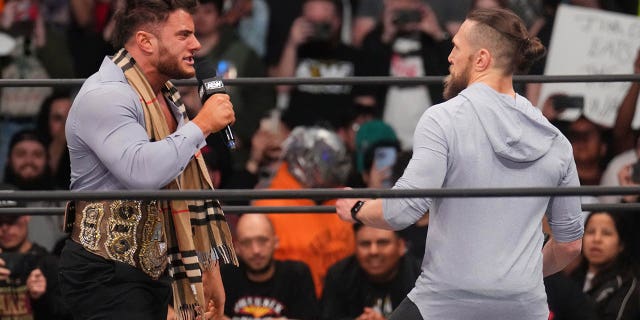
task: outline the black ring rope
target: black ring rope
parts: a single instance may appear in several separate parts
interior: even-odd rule
[[[432,84],[442,83],[445,77],[443,76],[405,77],[356,77],[322,78],[271,77],[224,79],[225,85],[233,86],[238,85],[298,85],[302,84],[329,85],[409,85]],[[621,82],[640,81],[640,74],[614,74],[609,75],[518,75],[513,77],[513,81],[517,83],[524,83],[528,82],[541,83],[598,82]],[[75,78],[73,79],[0,79],[0,87],[21,87],[25,86],[34,87],[58,87],[81,86],[85,79]],[[197,85],[197,81],[193,79],[187,80],[176,80],[171,82],[177,85]]]
[[[252,189],[199,190],[142,190],[110,191],[27,191],[5,190],[0,191],[0,200],[11,200],[18,201],[23,200],[34,201],[89,200],[154,200],[158,199],[181,200],[212,199],[228,200],[305,198],[318,200],[340,198],[405,198],[428,197],[525,197],[609,195],[635,195],[640,194],[640,186],[612,187],[590,186],[583,186],[579,187],[551,188],[534,188],[530,187],[516,188],[487,188],[461,189],[457,188],[445,189],[411,189],[407,190],[395,189],[320,189],[278,190]]]
[[[305,213],[336,213],[335,206],[329,206],[323,205],[321,206],[267,206],[263,207],[255,206],[223,206],[223,211],[227,214],[262,213],[275,213],[282,214]],[[39,207],[27,208],[17,207],[15,208],[0,208],[0,215],[29,215],[46,216],[63,215],[65,207]],[[623,212],[640,212],[640,203],[615,203],[611,204],[582,204],[582,210],[590,212],[610,211]]]

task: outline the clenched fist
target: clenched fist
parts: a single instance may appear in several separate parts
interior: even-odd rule
[[[206,100],[198,114],[193,120],[193,121],[203,132],[205,136],[221,130],[228,125],[235,123],[235,115],[229,95],[225,94],[214,94]]]

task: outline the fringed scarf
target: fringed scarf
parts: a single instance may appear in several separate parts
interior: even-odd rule
[[[219,202],[207,199],[203,200],[187,201],[183,200],[159,201],[163,213],[164,229],[166,237],[169,268],[169,274],[172,278],[172,285],[175,309],[181,319],[193,319],[207,308],[208,303],[204,297],[202,278],[202,270],[209,270],[219,262],[238,264],[232,242],[230,231]],[[123,71],[129,83],[138,94],[143,108],[147,134],[152,141],[159,141],[171,134],[160,104],[145,76],[125,49],[121,49],[112,59]],[[198,153],[189,163],[180,176],[166,186],[165,189],[178,190],[194,190],[213,189],[203,157]],[[168,80],[161,89],[164,97],[178,106],[184,121],[189,121],[178,91]]]

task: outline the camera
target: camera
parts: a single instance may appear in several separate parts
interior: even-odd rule
[[[12,279],[26,279],[33,270],[37,268],[38,261],[38,257],[34,254],[30,253],[6,252],[0,253],[0,258],[4,260],[5,264],[5,268],[9,269],[11,273],[9,277]]]
[[[418,23],[422,20],[422,16],[421,12],[417,10],[405,9],[395,10],[394,12],[392,21],[395,26],[400,27],[406,26],[407,24],[414,23]]]
[[[331,39],[332,35],[332,28],[330,23],[326,22],[323,22],[319,23],[313,23],[313,33],[311,37],[312,40],[319,41],[328,41]]]
[[[551,97],[552,101],[553,107],[556,111],[560,112],[569,109],[582,109],[584,106],[584,97],[575,95],[572,96],[568,95],[559,95]]]

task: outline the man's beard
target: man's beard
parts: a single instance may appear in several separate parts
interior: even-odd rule
[[[172,79],[185,79],[192,78],[195,73],[191,71],[186,71],[180,68],[179,62],[177,61],[177,57],[169,53],[167,49],[163,46],[160,46],[159,52],[160,56],[160,59],[157,66],[158,71],[162,74],[167,76]]]
[[[48,169],[45,168],[45,172],[37,176],[33,177],[26,178],[21,176],[14,170],[9,166],[7,166],[5,172],[5,182],[16,187],[20,190],[49,190],[53,189],[51,175]]]
[[[443,97],[448,100],[456,96],[468,86],[469,80],[469,75],[470,63],[459,75],[455,75],[451,73],[445,78],[444,85]]]

